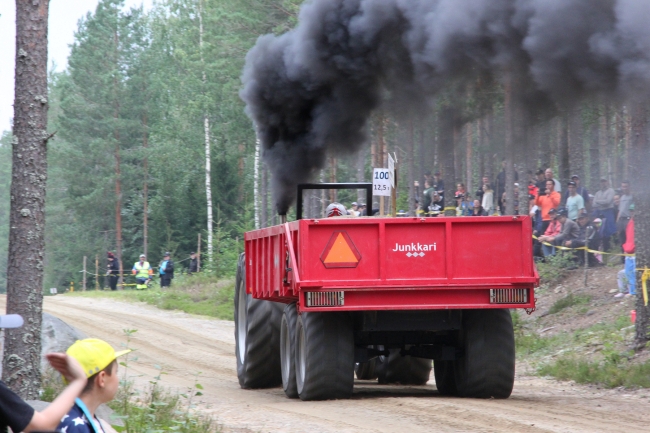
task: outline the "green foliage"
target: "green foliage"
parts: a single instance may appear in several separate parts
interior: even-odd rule
[[[133,352],[124,356],[120,364],[123,369],[123,376],[116,398],[108,404],[124,422],[124,426],[113,426],[118,432],[127,431],[131,433],[146,433],[160,431],[169,431],[183,433],[189,433],[218,432],[220,429],[212,418],[202,415],[195,411],[196,407],[193,403],[193,398],[201,395],[200,391],[202,387],[198,380],[199,373],[195,377],[195,384],[186,393],[178,395],[167,390],[161,385],[162,376],[166,374],[159,365],[153,365],[158,370],[158,374],[149,381],[149,386],[144,390],[140,390],[129,377],[129,363]],[[127,342],[124,346],[131,349],[131,338],[138,330],[128,329],[124,330]]]
[[[212,272],[203,272],[192,275],[181,275],[174,279],[171,288],[162,289],[154,283],[148,290],[134,290],[112,291],[108,290],[79,292],[70,293],[65,296],[103,297],[134,302],[144,302],[162,309],[183,311],[187,313],[207,316],[225,320],[233,320],[234,290],[234,280],[230,279],[224,280],[217,280]]]
[[[539,374],[554,377],[561,380],[572,380],[581,384],[593,383],[609,388],[622,386],[630,388],[637,387],[650,388],[650,361],[640,364],[633,364],[626,359],[629,354],[620,354],[616,361],[608,359],[600,362],[594,362],[582,360],[575,357],[563,357],[551,363],[543,365],[539,370]]]
[[[588,304],[592,297],[589,295],[576,295],[571,294],[559,299],[553,304],[549,310],[549,314],[554,314],[559,312],[564,309],[572,307],[577,305],[581,305]]]
[[[546,257],[544,261],[537,263],[537,268],[540,278],[541,283],[550,286],[559,283],[566,275],[568,268],[575,266],[575,262],[571,259],[573,255],[559,252],[553,256]]]

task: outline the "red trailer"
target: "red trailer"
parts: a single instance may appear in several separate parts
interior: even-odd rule
[[[441,394],[485,398],[507,398],[513,389],[515,356],[513,328],[509,309],[535,309],[534,289],[540,281],[532,258],[531,221],[527,216],[498,217],[378,218],[373,217],[304,219],[245,233],[245,253],[241,255],[237,278],[235,301],[236,348],[239,380],[242,388],[274,387],[281,382],[288,397],[312,400],[350,397],[356,371],[358,379],[377,379],[382,383],[424,384],[428,380],[432,362],[437,387]]]

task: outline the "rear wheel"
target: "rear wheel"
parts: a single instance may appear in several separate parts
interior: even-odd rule
[[[383,357],[383,363],[377,369],[378,379],[380,384],[398,383],[406,385],[421,385],[426,384],[429,378],[432,367],[432,363],[430,359],[418,358],[410,356],[402,356],[399,349],[391,349],[390,353],[387,357]]]
[[[282,317],[280,342],[281,352],[281,362],[282,384],[286,395],[290,398],[298,398],[295,370],[295,362],[296,340],[295,335],[298,316],[295,303],[286,306]]]
[[[486,398],[508,398],[512,391],[514,383],[515,365],[515,349],[514,334],[511,316],[507,309],[491,309],[489,310],[465,310],[463,314],[459,343],[464,353],[462,357],[455,362],[454,370],[458,395],[463,397]]]
[[[455,396],[458,394],[455,380],[454,361],[446,361],[438,360],[433,362],[434,375],[437,389],[441,395],[450,396]]]
[[[280,363],[280,327],[283,305],[273,302],[254,299],[246,293],[245,274],[245,256],[241,253],[238,265],[236,278],[235,309],[235,332],[238,382],[242,388],[264,388],[278,386],[282,381]]]
[[[352,393],[354,380],[354,342],[352,324],[349,314],[343,313],[322,313],[314,312],[302,314],[298,317],[296,335],[296,376],[297,390],[301,400],[319,400],[349,398]]]

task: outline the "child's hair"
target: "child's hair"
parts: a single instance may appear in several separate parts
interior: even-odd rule
[[[108,375],[111,376],[113,372],[113,367],[117,364],[117,360],[115,359],[110,363],[102,370],[87,378],[87,382],[81,394],[85,394],[93,391],[96,377],[102,372],[104,372]]]

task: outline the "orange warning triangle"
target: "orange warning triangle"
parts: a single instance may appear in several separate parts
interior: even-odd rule
[[[352,250],[342,233],[338,233],[338,235],[336,239],[332,245],[329,252],[325,258],[324,258],[323,262],[327,264],[336,263],[358,263],[359,260]]]

